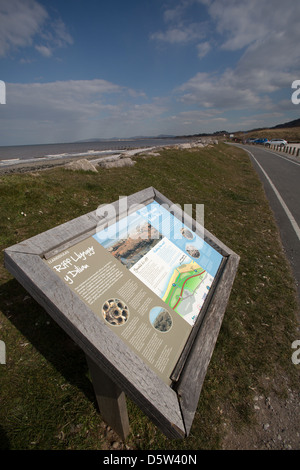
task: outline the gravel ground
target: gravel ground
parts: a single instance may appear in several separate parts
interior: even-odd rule
[[[253,401],[253,408],[255,412],[256,421],[256,425],[250,425],[241,432],[234,430],[233,425],[233,420],[230,412],[223,411],[224,440],[220,450],[300,450],[300,399],[299,392],[290,388],[287,381],[287,378],[282,375],[273,380],[266,378],[263,381],[264,390],[268,390],[266,395],[259,394],[255,395]],[[103,423],[104,434],[106,442],[102,450],[135,450],[135,445],[130,442],[123,443],[118,436],[110,427]]]
[[[225,437],[223,445],[223,450],[300,450],[300,398],[299,387],[297,391],[290,387],[288,380],[284,375],[278,375],[275,379],[271,380],[266,377],[262,382],[263,387],[267,392],[263,395],[259,393],[254,396],[253,404],[256,420],[256,424],[251,426],[242,432],[237,432],[232,429],[231,422],[225,418]]]

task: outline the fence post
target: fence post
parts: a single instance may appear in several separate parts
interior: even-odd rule
[[[92,381],[100,412],[105,422],[106,422],[124,441],[130,432],[129,421],[127,410],[126,399],[124,392],[102,371],[87,354],[86,357]]]

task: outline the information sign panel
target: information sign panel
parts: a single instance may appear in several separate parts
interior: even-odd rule
[[[193,326],[202,307],[220,266],[223,256],[158,203],[154,201],[66,250],[45,261],[51,268],[109,328],[123,340],[167,384],[172,384],[171,375],[189,337]]]
[[[151,187],[127,197],[128,206],[134,210],[121,212],[117,200],[113,205],[116,217],[109,217],[111,206],[101,206],[101,210],[94,211],[9,248],[5,252],[5,266],[84,351],[92,364],[102,370],[109,380],[131,397],[167,436],[177,438],[187,436],[190,430],[202,385],[220,328],[239,260],[238,256],[155,189]]]

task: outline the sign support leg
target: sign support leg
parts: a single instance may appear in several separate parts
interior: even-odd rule
[[[95,364],[93,360],[86,356],[87,361],[96,397],[100,412],[105,422],[124,440],[125,440],[128,435],[130,430],[127,409],[125,393]]]

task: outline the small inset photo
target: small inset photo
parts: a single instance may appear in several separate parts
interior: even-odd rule
[[[191,257],[196,258],[200,258],[200,251],[193,245],[186,245],[185,249],[186,251]]]
[[[150,310],[149,317],[150,322],[154,328],[161,332],[168,332],[172,326],[172,318],[168,311],[162,307],[155,307]]]
[[[193,240],[194,236],[193,232],[186,228],[182,228],[180,231],[183,236],[187,239],[189,240]]]
[[[127,306],[122,300],[118,299],[109,299],[103,304],[102,309],[102,314],[104,319],[111,325],[116,326],[120,326],[126,323],[129,317],[129,311]]]

